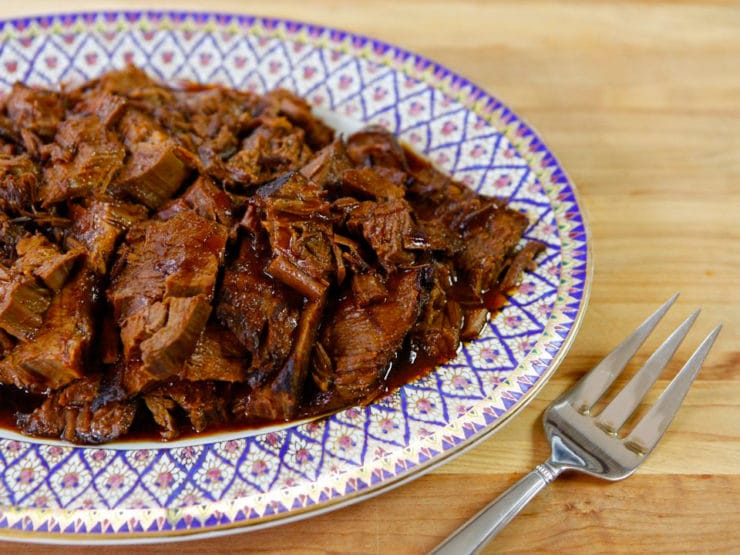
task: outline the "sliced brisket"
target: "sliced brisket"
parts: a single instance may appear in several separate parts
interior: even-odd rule
[[[36,333],[33,341],[25,341],[18,344],[0,363],[0,381],[12,384],[27,391],[42,393],[57,389],[83,376],[88,363],[87,358],[95,330],[95,307],[97,300],[97,280],[93,274],[82,267],[51,301],[41,326]]]
[[[104,403],[104,397],[101,393],[101,380],[99,376],[81,379],[60,390],[53,392],[36,410],[29,414],[20,414],[17,418],[17,425],[27,435],[63,439],[73,443],[90,444],[98,444],[112,441],[126,434],[133,424],[137,409],[137,402],[133,400],[111,400]]]
[[[126,152],[117,135],[105,127],[96,115],[72,117],[64,120],[57,129],[51,157],[44,168],[44,179],[39,195],[43,205],[47,207],[65,200],[103,194],[116,173],[122,168]]]
[[[425,302],[427,274],[427,269],[414,269],[399,273],[390,278],[387,285],[388,297],[383,301],[361,307],[352,296],[347,296],[338,303],[332,313],[328,314],[320,339],[321,346],[331,360],[333,371],[331,381],[335,390],[346,404],[362,401],[378,393],[383,378],[417,319]]]
[[[119,263],[120,269],[113,277],[108,292],[116,320],[121,328],[121,337],[125,359],[130,365],[126,373],[135,375],[125,379],[127,390],[132,394],[150,384],[177,374],[186,360],[191,356],[209,317],[219,266],[223,262],[227,235],[226,227],[205,219],[192,212],[178,214],[166,221],[149,220],[142,235],[122,257]]]
[[[15,83],[12,88],[6,100],[6,106],[8,117],[15,123],[16,129],[20,132],[25,129],[31,131],[46,141],[52,139],[65,114],[65,99],[58,92],[29,87],[20,83]]]
[[[150,411],[155,422],[160,428],[160,434],[163,439],[170,440],[177,438],[186,428],[178,417],[177,412],[182,412],[190,428],[196,432],[203,432],[207,427],[224,422],[227,416],[227,401],[218,383],[207,381],[194,382],[178,380],[174,380],[163,384],[152,390],[143,396],[146,407]]]
[[[71,216],[73,223],[67,241],[71,245],[79,244],[86,250],[88,265],[100,275],[107,275],[111,259],[117,244],[122,235],[136,223],[144,221],[148,215],[143,206],[112,200],[97,200],[92,200],[83,204],[75,204],[70,207]]]
[[[38,168],[27,154],[15,155],[0,154],[0,211],[6,214],[26,214],[32,211],[38,197],[39,175]]]
[[[316,117],[305,100],[282,88],[260,95],[213,85],[158,82],[131,65],[77,86],[49,92],[17,83],[0,102],[0,390],[12,392],[19,430],[27,434],[92,444],[115,440],[149,421],[166,440],[228,424],[291,420],[369,401],[393,384],[399,366],[419,358],[426,367],[453,358],[461,341],[474,338],[487,323],[490,300],[514,287],[543,246],[521,241],[528,219],[502,201],[476,193],[403,148],[393,134],[375,125],[343,138]]]
[[[273,279],[264,272],[267,260],[264,244],[260,244],[257,238],[245,238],[241,243],[238,256],[226,267],[216,307],[216,316],[235,336],[251,355],[249,381],[253,386],[262,383],[266,378],[283,365],[291,349],[293,334],[298,324],[300,304],[300,297],[280,282]]]

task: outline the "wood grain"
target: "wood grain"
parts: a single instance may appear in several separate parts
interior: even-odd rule
[[[658,450],[640,471],[627,481],[611,484],[579,476],[562,478],[547,490],[486,549],[490,553],[567,552],[571,553],[740,552],[740,215],[740,6],[734,2],[507,2],[426,0],[361,2],[273,0],[266,2],[227,0],[205,2],[160,0],[155,7],[233,11],[279,16],[338,27],[389,41],[437,60],[488,89],[538,129],[578,187],[590,221],[595,267],[591,301],[580,332],[562,368],[532,403],[495,436],[432,473],[382,496],[321,516],[267,530],[221,538],[175,544],[105,549],[111,553],[179,551],[185,553],[279,552],[290,553],[424,553],[548,454],[539,422],[543,408],[605,354],[663,299],[680,289],[682,297],[662,328],[664,333],[700,304],[705,310],[677,358],[684,358],[718,320],[725,327],[697,382]],[[0,17],[61,10],[59,2],[27,0],[0,6]],[[62,9],[152,8],[150,1],[68,0]],[[0,551],[46,554],[49,547],[0,543]],[[96,552],[100,549],[73,547],[58,552]]]

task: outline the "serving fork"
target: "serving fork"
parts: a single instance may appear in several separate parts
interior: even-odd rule
[[[628,478],[653,450],[674,417],[721,329],[721,323],[706,337],[654,404],[625,437],[619,433],[675,352],[699,314],[698,309],[684,321],[647,360],[643,366],[603,409],[593,414],[593,409],[677,298],[675,294],[576,384],[552,403],[543,414],[544,431],[551,445],[550,457],[459,528],[432,552],[437,555],[472,553],[477,551],[506,526],[536,494],[566,470],[574,470],[612,481]]]

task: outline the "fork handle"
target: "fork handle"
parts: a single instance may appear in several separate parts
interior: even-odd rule
[[[437,555],[459,555],[465,553],[475,553],[503,529],[524,507],[531,500],[547,485],[553,481],[563,470],[561,466],[554,465],[548,460],[526,475],[459,528],[430,553]]]

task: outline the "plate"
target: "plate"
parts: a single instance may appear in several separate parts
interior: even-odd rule
[[[323,512],[374,495],[416,477],[491,434],[530,400],[554,371],[571,343],[586,305],[591,267],[586,223],[573,186],[547,147],[515,113],[472,83],[440,65],[395,46],[342,31],[295,22],[238,15],[159,12],[98,12],[0,21],[0,88],[7,89],[16,80],[47,86],[90,79],[108,69],[134,63],[162,79],[220,83],[261,92],[281,85],[303,96],[322,113],[333,113],[338,120],[382,124],[441,168],[481,192],[508,197],[512,206],[527,212],[532,223],[525,236],[543,241],[546,251],[481,337],[461,348],[455,360],[369,406],[345,410],[326,419],[257,432],[203,438],[171,444],[114,444],[101,447],[80,447],[23,437],[6,431],[0,439],[0,538],[28,541],[75,543],[158,542],[216,535],[258,528]]]

